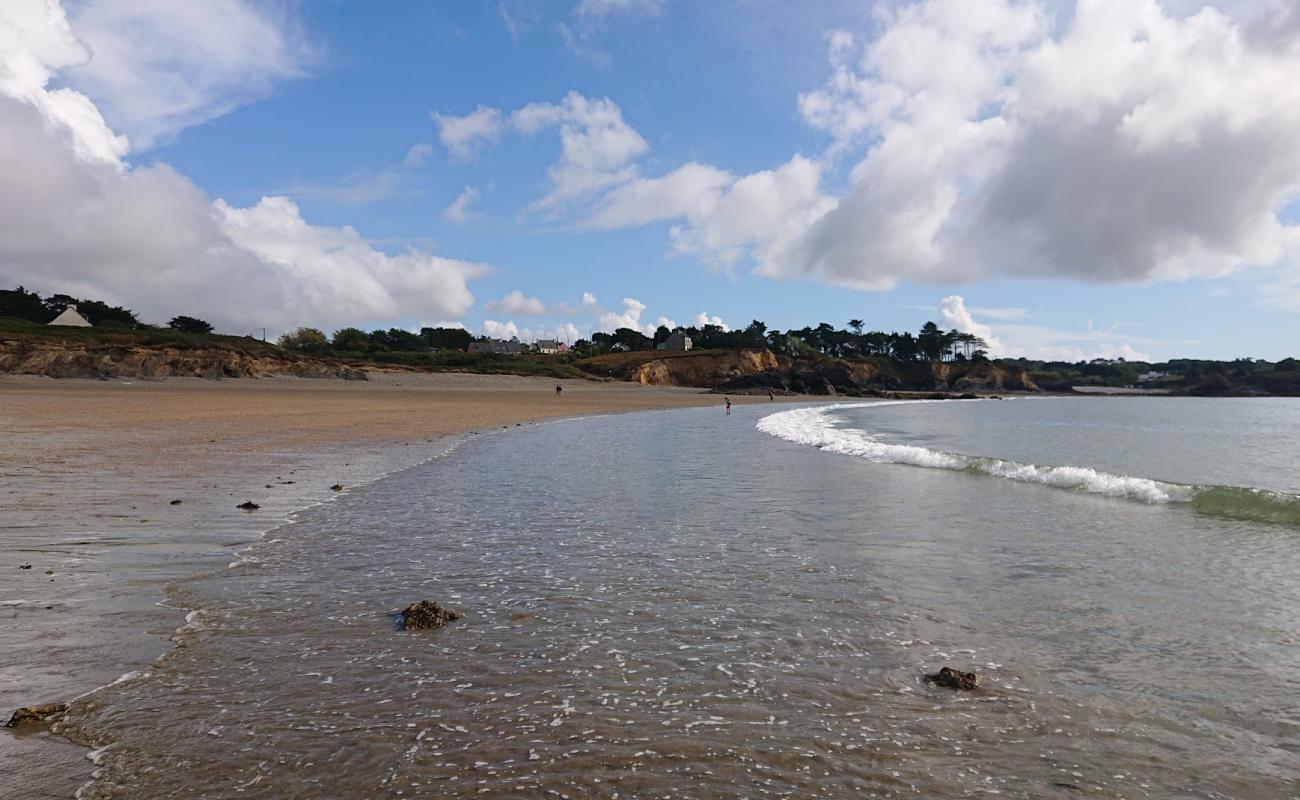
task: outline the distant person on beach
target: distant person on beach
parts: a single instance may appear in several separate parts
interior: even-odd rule
[[[770,387],[769,389],[769,401],[772,402],[774,401],[774,392]]]
[[[732,404],[728,396],[724,398],[725,402],[726,413],[728,416],[731,412],[731,408]]]
[[[555,388],[555,391],[557,396],[561,396],[562,394],[562,386],[558,384],[557,384]]]

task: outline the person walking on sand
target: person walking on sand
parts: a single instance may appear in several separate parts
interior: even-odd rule
[[[774,392],[770,387],[769,389],[769,400],[770,402],[774,402]]]
[[[555,388],[555,390],[557,397],[562,395],[562,385],[558,384],[557,384]]]
[[[729,397],[724,397],[725,403],[726,415],[730,415],[731,409],[732,404]]]

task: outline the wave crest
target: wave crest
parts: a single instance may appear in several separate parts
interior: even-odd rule
[[[948,453],[911,445],[892,444],[879,441],[860,429],[834,427],[831,415],[837,409],[959,401],[903,400],[796,409],[768,415],[759,420],[756,427],[765,433],[790,442],[813,446],[828,452],[864,458],[873,462],[902,464],[926,468],[951,470],[1154,504],[1188,503],[1199,514],[1300,527],[1300,497],[1253,488],[1185,485],[1132,476],[1114,474],[1079,466],[1043,466],[1006,460]]]

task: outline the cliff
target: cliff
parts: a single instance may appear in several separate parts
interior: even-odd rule
[[[959,392],[992,391],[1036,391],[1040,389],[1026,371],[992,362],[901,363],[885,359],[847,359],[779,356],[767,350],[715,350],[671,353],[647,351],[609,354],[574,362],[577,367],[592,374],[645,384],[694,387],[738,394],[775,392],[786,394],[873,396],[888,391]]]
[[[366,380],[365,371],[339,363],[292,355],[260,343],[244,347],[214,341],[205,343],[98,342],[84,339],[0,335],[0,373],[38,375],[59,378],[91,378],[95,379],[184,377],[225,378],[280,376]]]

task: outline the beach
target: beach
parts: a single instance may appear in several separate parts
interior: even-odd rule
[[[382,374],[369,384],[297,380],[112,384],[0,380],[3,415],[3,701],[7,707],[74,700],[52,732],[0,732],[0,767],[16,797],[100,800],[183,797],[755,796],[1101,796],[1271,799],[1297,787],[1294,597],[1297,573],[1294,400],[1091,398],[771,404],[766,397],[738,399],[728,415],[719,396],[622,384],[569,383],[478,376]],[[398,611],[416,600],[436,601],[460,616],[439,631],[402,631]],[[980,674],[976,691],[954,691],[923,680],[944,666]]]
[[[557,397],[556,381],[510,376],[376,372],[366,382],[278,378],[255,380],[82,381],[10,376],[0,378],[0,575],[5,575],[0,601],[0,707],[6,717],[16,707],[70,700],[153,662],[170,647],[167,637],[184,622],[185,609],[168,598],[165,587],[173,578],[223,566],[294,512],[328,500],[353,487],[444,453],[462,438],[559,418],[650,409],[722,404],[722,398],[695,390],[564,380]],[[0,730],[0,772],[19,797],[68,797],[91,771],[84,751],[45,731],[16,734]],[[260,506],[252,512],[235,508],[248,500]],[[767,398],[733,398],[733,402],[767,402]]]

